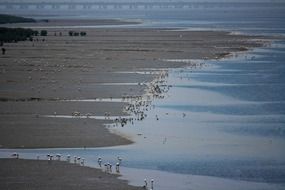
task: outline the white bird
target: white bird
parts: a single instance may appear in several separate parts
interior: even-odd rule
[[[108,169],[107,167],[108,167],[107,163],[104,164],[105,168],[106,173]]]
[[[81,165],[84,166],[85,160],[83,157],[81,160]]]
[[[155,180],[151,179],[151,190],[155,189],[153,188],[154,186],[154,181]]]
[[[109,171],[112,172],[112,164],[109,164]]]
[[[67,160],[66,158],[67,162],[71,162],[70,161],[71,156],[69,155],[67,155]]]
[[[148,183],[147,184],[147,179],[144,179],[145,186],[144,184],[143,188],[146,189],[147,189]]]
[[[106,169],[109,173],[110,169],[110,163],[108,161],[107,163]]]
[[[80,164],[81,157],[77,157],[78,164]]]
[[[122,161],[122,158],[118,156],[117,158],[119,162],[120,165]]]
[[[120,167],[119,169],[120,165],[119,163],[116,163],[116,172],[119,173],[120,171]]]
[[[98,163],[101,168],[102,161],[102,158],[100,156],[98,159]]]
[[[15,152],[14,152],[11,156],[17,159],[19,159],[19,153]]]
[[[60,161],[61,159],[61,154],[56,154],[57,160]]]
[[[54,155],[48,154],[47,153],[47,158],[50,162],[52,160],[53,156]]]
[[[53,159],[53,155],[50,155],[49,157],[49,161],[52,161]]]

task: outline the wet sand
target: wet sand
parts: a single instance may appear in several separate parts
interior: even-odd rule
[[[199,31],[174,31],[163,29],[134,29],[116,28],[86,29],[48,28],[48,37],[35,37],[33,42],[28,41],[24,42],[5,44],[6,55],[0,55],[0,118],[1,122],[0,129],[0,147],[5,148],[74,147],[94,147],[120,145],[132,143],[132,137],[127,138],[109,132],[102,124],[113,122],[108,119],[104,120],[72,118],[46,118],[45,115],[70,115],[78,111],[80,115],[103,116],[107,112],[112,116],[127,115],[122,109],[128,104],[124,102],[65,102],[61,100],[75,100],[109,98],[120,98],[128,96],[142,96],[146,91],[147,86],[141,83],[148,83],[158,77],[157,72],[149,73],[144,72],[160,71],[169,68],[189,66],[198,66],[194,63],[184,62],[167,62],[166,59],[217,59],[228,55],[232,52],[238,52],[263,45],[263,37],[252,37],[240,35],[232,35],[226,32]],[[68,30],[87,32],[87,36],[68,36]]]
[[[54,190],[60,189],[61,190],[92,190],[130,190],[143,189],[139,187],[135,187],[127,185],[127,181],[117,179],[118,175],[114,175],[107,173],[100,171],[102,170],[66,163],[68,162],[56,161],[41,161],[17,159],[0,159],[0,189],[19,190],[17,189],[26,190],[32,190],[36,189],[47,190],[53,189]]]

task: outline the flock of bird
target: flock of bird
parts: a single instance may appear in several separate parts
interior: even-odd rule
[[[134,121],[140,121],[144,120],[147,116],[146,111],[151,110],[154,106],[151,105],[152,99],[155,98],[164,98],[164,93],[167,93],[171,86],[170,85],[166,85],[166,81],[164,80],[168,75],[167,71],[162,71],[156,80],[155,80],[150,83],[149,83],[145,97],[139,96],[123,96],[122,98],[122,102],[128,102],[128,106],[125,106],[124,111],[132,115],[132,117],[123,117],[119,116],[113,120],[114,122],[113,127],[115,127],[119,126],[123,127],[128,123],[134,124]],[[73,111],[71,114],[72,117],[78,117],[89,118],[94,115],[92,113],[82,114],[81,112],[77,111]],[[111,118],[111,112],[105,112],[104,115],[104,119],[106,120],[110,120]],[[56,117],[57,117],[57,111],[52,114]],[[36,115],[37,119],[40,116]]]
[[[46,157],[48,161],[54,161],[52,160],[62,161],[62,159],[60,158],[64,157],[60,154],[54,154],[56,155],[51,154],[47,154]],[[73,162],[74,164],[78,164],[82,166],[86,165],[85,164],[85,159],[81,157],[77,156],[73,156]],[[106,162],[105,164],[104,162],[104,171],[112,173],[112,165],[110,162]],[[115,165],[115,171],[118,173],[120,173],[120,166],[122,162],[122,158],[118,156],[117,159],[118,162]],[[102,158],[100,157],[98,157],[97,162],[100,168],[102,168],[103,164],[102,163]],[[19,159],[19,153],[14,152],[11,156],[13,158]],[[71,155],[67,155],[65,161],[68,161],[66,162],[71,163],[72,159]],[[38,154],[36,157],[37,160],[40,160],[40,156]]]
[[[134,117],[127,118],[123,118],[119,117],[114,120],[114,126],[119,126],[120,124],[122,128],[123,127],[129,122],[134,125],[134,121],[140,121],[144,120],[147,116],[145,112],[150,110],[155,107],[151,105],[151,103],[153,98],[164,98],[163,94],[167,93],[171,86],[166,84],[165,78],[169,75],[166,71],[162,71],[156,80],[152,81],[149,85],[148,90],[147,88],[146,99],[141,96],[131,96],[123,97],[123,101],[128,101],[129,103],[124,109],[124,111],[134,116]],[[158,120],[157,116],[156,119]]]
[[[113,165],[109,162],[107,162],[103,164],[101,163],[103,162],[102,157],[98,157],[97,162],[100,168],[103,168],[105,172],[110,173],[112,173],[112,169]],[[56,155],[51,154],[47,154],[46,157],[49,162],[54,161],[52,160],[62,161],[62,154],[54,154]],[[85,165],[85,159],[81,157],[77,156],[73,156],[73,163],[76,164],[83,166]],[[115,165],[115,169],[116,173],[120,173],[120,167],[122,163],[122,158],[119,156],[117,156],[117,162]],[[13,158],[18,159],[20,158],[19,153],[15,152],[11,154],[12,159]],[[71,155],[67,154],[66,157],[65,161],[66,161],[69,163],[71,163],[72,159]],[[148,186],[147,179],[144,179],[144,183],[143,187],[144,189],[148,189]],[[150,182],[151,185],[149,190],[153,190],[154,182],[154,181],[152,178]],[[38,154],[35,159],[40,160],[40,156]],[[103,167],[104,165],[104,169]]]
[[[113,165],[111,163],[107,162],[105,163],[104,164],[104,168],[105,172],[107,172],[112,173],[112,167]],[[118,161],[115,165],[115,171],[118,173],[120,173],[120,166],[122,162],[122,158],[118,156],[117,159]],[[99,156],[97,161],[100,168],[102,167],[102,158],[100,157]]]
[[[147,179],[144,179],[144,183],[143,187],[144,189],[148,189],[148,184]],[[151,182],[150,189],[148,190],[154,190],[154,179],[150,179],[152,180],[149,182]]]
[[[125,107],[125,111],[133,114],[136,118],[123,118],[119,117],[114,120],[114,125],[117,126],[120,124],[123,128],[129,121],[134,125],[134,120],[142,121],[146,116],[145,111],[151,110],[151,97],[148,95],[145,101],[141,96],[131,96],[129,97],[123,97],[123,101],[129,101],[130,103]],[[152,95],[153,98],[161,98],[165,97],[162,94],[167,92],[171,86],[164,85],[165,80],[161,80],[166,77],[167,77],[168,73],[166,72],[162,72],[157,80],[151,82],[147,92]],[[98,157],[97,162],[100,168],[103,168],[105,172],[112,173],[112,169],[113,165],[109,162],[102,163],[103,161],[101,157]],[[53,155],[51,154],[47,154],[46,157],[48,161],[56,160],[61,161],[63,156],[60,154]],[[85,165],[85,159],[81,157],[77,156],[73,156],[73,163],[83,166]],[[143,188],[145,189],[154,190],[154,181],[152,178],[150,181],[150,189],[148,188],[148,184],[147,179],[144,179],[144,183]],[[122,162],[122,158],[118,156],[117,161],[115,165],[115,171],[120,174],[120,167]],[[71,163],[72,159],[71,155],[67,155],[65,161]],[[19,153],[14,152],[11,156],[14,158],[19,159]],[[72,113],[72,116],[81,116],[81,112],[76,111]],[[110,112],[105,112],[105,119],[110,119]],[[158,116],[156,114],[156,120],[158,120]],[[35,157],[39,160],[40,156]],[[54,116],[58,113],[54,112]],[[92,114],[88,114],[87,117],[91,115]]]

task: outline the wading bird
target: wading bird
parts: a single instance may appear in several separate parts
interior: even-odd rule
[[[19,159],[19,153],[14,152],[11,156],[17,159]]]
[[[153,190],[154,188],[154,179],[151,179],[151,189],[149,190]]]
[[[102,158],[100,156],[98,159],[98,163],[101,168],[102,165]]]
[[[143,187],[145,189],[147,189],[147,184],[148,186],[147,179],[144,179],[144,183],[145,183]]]

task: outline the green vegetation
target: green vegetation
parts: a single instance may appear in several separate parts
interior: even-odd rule
[[[80,36],[86,36],[86,32],[80,32]]]
[[[39,34],[39,32],[38,31],[34,31],[34,36],[38,36]]]
[[[41,36],[47,36],[47,30],[41,30],[40,33]]]
[[[73,36],[73,31],[69,31],[69,36]]]
[[[35,34],[37,32],[32,30],[32,29],[14,28],[10,28],[0,27],[0,41],[1,43],[8,42],[15,42],[28,40],[32,40],[32,38]]]
[[[8,15],[4,14],[0,14],[0,24],[15,23],[21,23],[32,22],[36,22],[36,20],[30,18],[26,18],[17,16]]]
[[[3,46],[3,43],[9,43],[14,42],[30,40],[28,41],[34,41],[33,37],[36,36],[46,36],[48,35],[48,31],[46,30],[36,31],[36,30],[20,28],[14,28],[0,27],[0,46]],[[70,31],[68,32],[69,36],[86,36],[87,34],[86,32],[82,31],[78,32],[74,31]],[[59,32],[59,36],[62,36],[62,32]],[[57,34],[55,31],[54,35],[56,36]],[[41,39],[44,41],[45,41],[45,39]]]
[[[69,36],[80,36],[78,35],[82,36],[86,36],[87,34],[88,33],[81,31],[83,32],[78,33],[80,32],[71,31],[67,32],[69,33]]]

